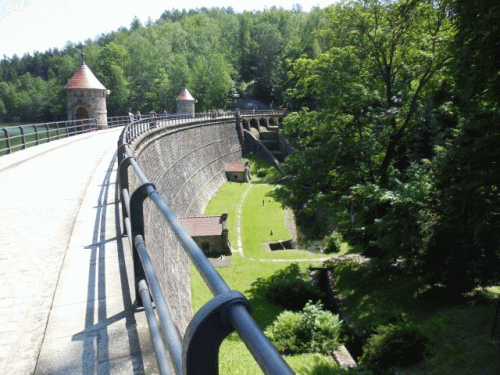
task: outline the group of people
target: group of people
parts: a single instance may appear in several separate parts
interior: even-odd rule
[[[131,111],[129,111],[128,115],[130,122],[130,123],[141,120],[141,112],[139,111],[137,111],[135,117]],[[156,117],[157,115],[156,111],[153,109],[151,109],[151,110],[148,115],[149,115],[150,119],[152,117]],[[168,113],[166,109],[164,109],[162,113],[163,118],[164,117],[168,116]]]

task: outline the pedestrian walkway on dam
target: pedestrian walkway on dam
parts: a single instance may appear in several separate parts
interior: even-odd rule
[[[78,135],[0,157],[0,193],[2,200],[0,215],[0,374],[149,374],[157,371],[144,312],[134,307],[133,275],[130,250],[120,222],[118,195],[115,182],[117,165],[115,151],[120,128]]]

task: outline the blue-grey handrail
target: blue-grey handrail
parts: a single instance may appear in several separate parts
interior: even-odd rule
[[[33,146],[59,139],[98,130],[96,119],[92,118],[91,119],[73,120],[34,124],[5,127],[0,127],[0,155],[7,154]]]
[[[293,374],[293,372],[276,349],[272,345],[250,314],[250,306],[248,301],[240,292],[232,291],[199,247],[183,227],[152,184],[144,174],[137,163],[129,145],[133,140],[153,127],[170,127],[184,122],[201,121],[210,122],[212,118],[235,118],[242,113],[218,114],[189,116],[172,116],[154,119],[144,119],[131,123],[123,129],[118,142],[118,159],[119,163],[118,180],[122,205],[122,215],[129,242],[133,252],[135,277],[137,295],[146,297],[142,302],[150,321],[153,311],[146,294],[151,294],[156,307],[158,318],[167,342],[169,358],[175,374],[218,374],[218,349],[223,339],[235,329],[265,374]],[[188,325],[185,335],[181,338],[171,318],[168,307],[150,261],[144,239],[144,227],[142,206],[145,199],[150,199],[162,214],[214,296],[215,297],[201,308]],[[164,357],[163,341],[157,339],[159,332],[158,324],[153,323],[149,325],[161,374],[170,374],[169,370],[165,370],[168,359]],[[128,174],[130,166],[140,182],[132,194],[129,193]],[[283,112],[273,111],[259,112],[249,111],[248,115],[281,114]]]

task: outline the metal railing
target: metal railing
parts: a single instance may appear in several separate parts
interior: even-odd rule
[[[0,127],[0,155],[4,155],[33,146],[76,135],[98,130],[96,119],[85,119],[80,120],[53,122],[37,124],[5,127]]]
[[[107,122],[108,128],[118,127],[121,126],[125,126],[129,124],[130,122],[129,116],[110,116],[112,117],[107,117]]]
[[[160,373],[165,374],[218,374],[219,345],[235,329],[265,374],[293,374],[292,370],[269,341],[250,314],[250,304],[242,293],[230,289],[202,251],[181,225],[168,206],[142,171],[137,163],[129,145],[135,138],[154,127],[173,126],[178,123],[212,119],[214,114],[205,114],[192,117],[179,116],[156,119],[146,119],[132,123],[124,128],[118,142],[118,176],[123,218],[125,228],[133,255],[136,293],[145,309]],[[143,202],[147,199],[151,200],[174,232],[180,243],[211,291],[214,297],[199,310],[191,320],[182,338],[178,332],[172,319],[162,290],[155,274],[144,240]],[[128,177],[129,166],[141,183],[130,195]],[[234,113],[223,115],[217,113],[216,118],[236,117]],[[162,336],[167,344],[167,348],[164,347]],[[156,315],[152,305],[152,301],[156,307]],[[172,365],[168,362],[167,351]]]

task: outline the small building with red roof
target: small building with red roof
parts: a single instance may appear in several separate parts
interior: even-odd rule
[[[202,250],[207,257],[219,257],[222,255],[231,255],[230,245],[228,237],[227,218],[227,213],[225,213],[220,216],[203,216],[179,218],[179,221],[184,228]]]
[[[107,112],[106,103],[107,89],[96,77],[83,60],[82,57],[82,63],[79,68],[64,87],[67,92],[67,108],[69,120],[76,120],[90,118],[96,118],[99,129],[107,128]]]
[[[250,173],[249,162],[225,162],[225,171],[226,177],[228,181],[244,182],[248,182],[251,180]]]

